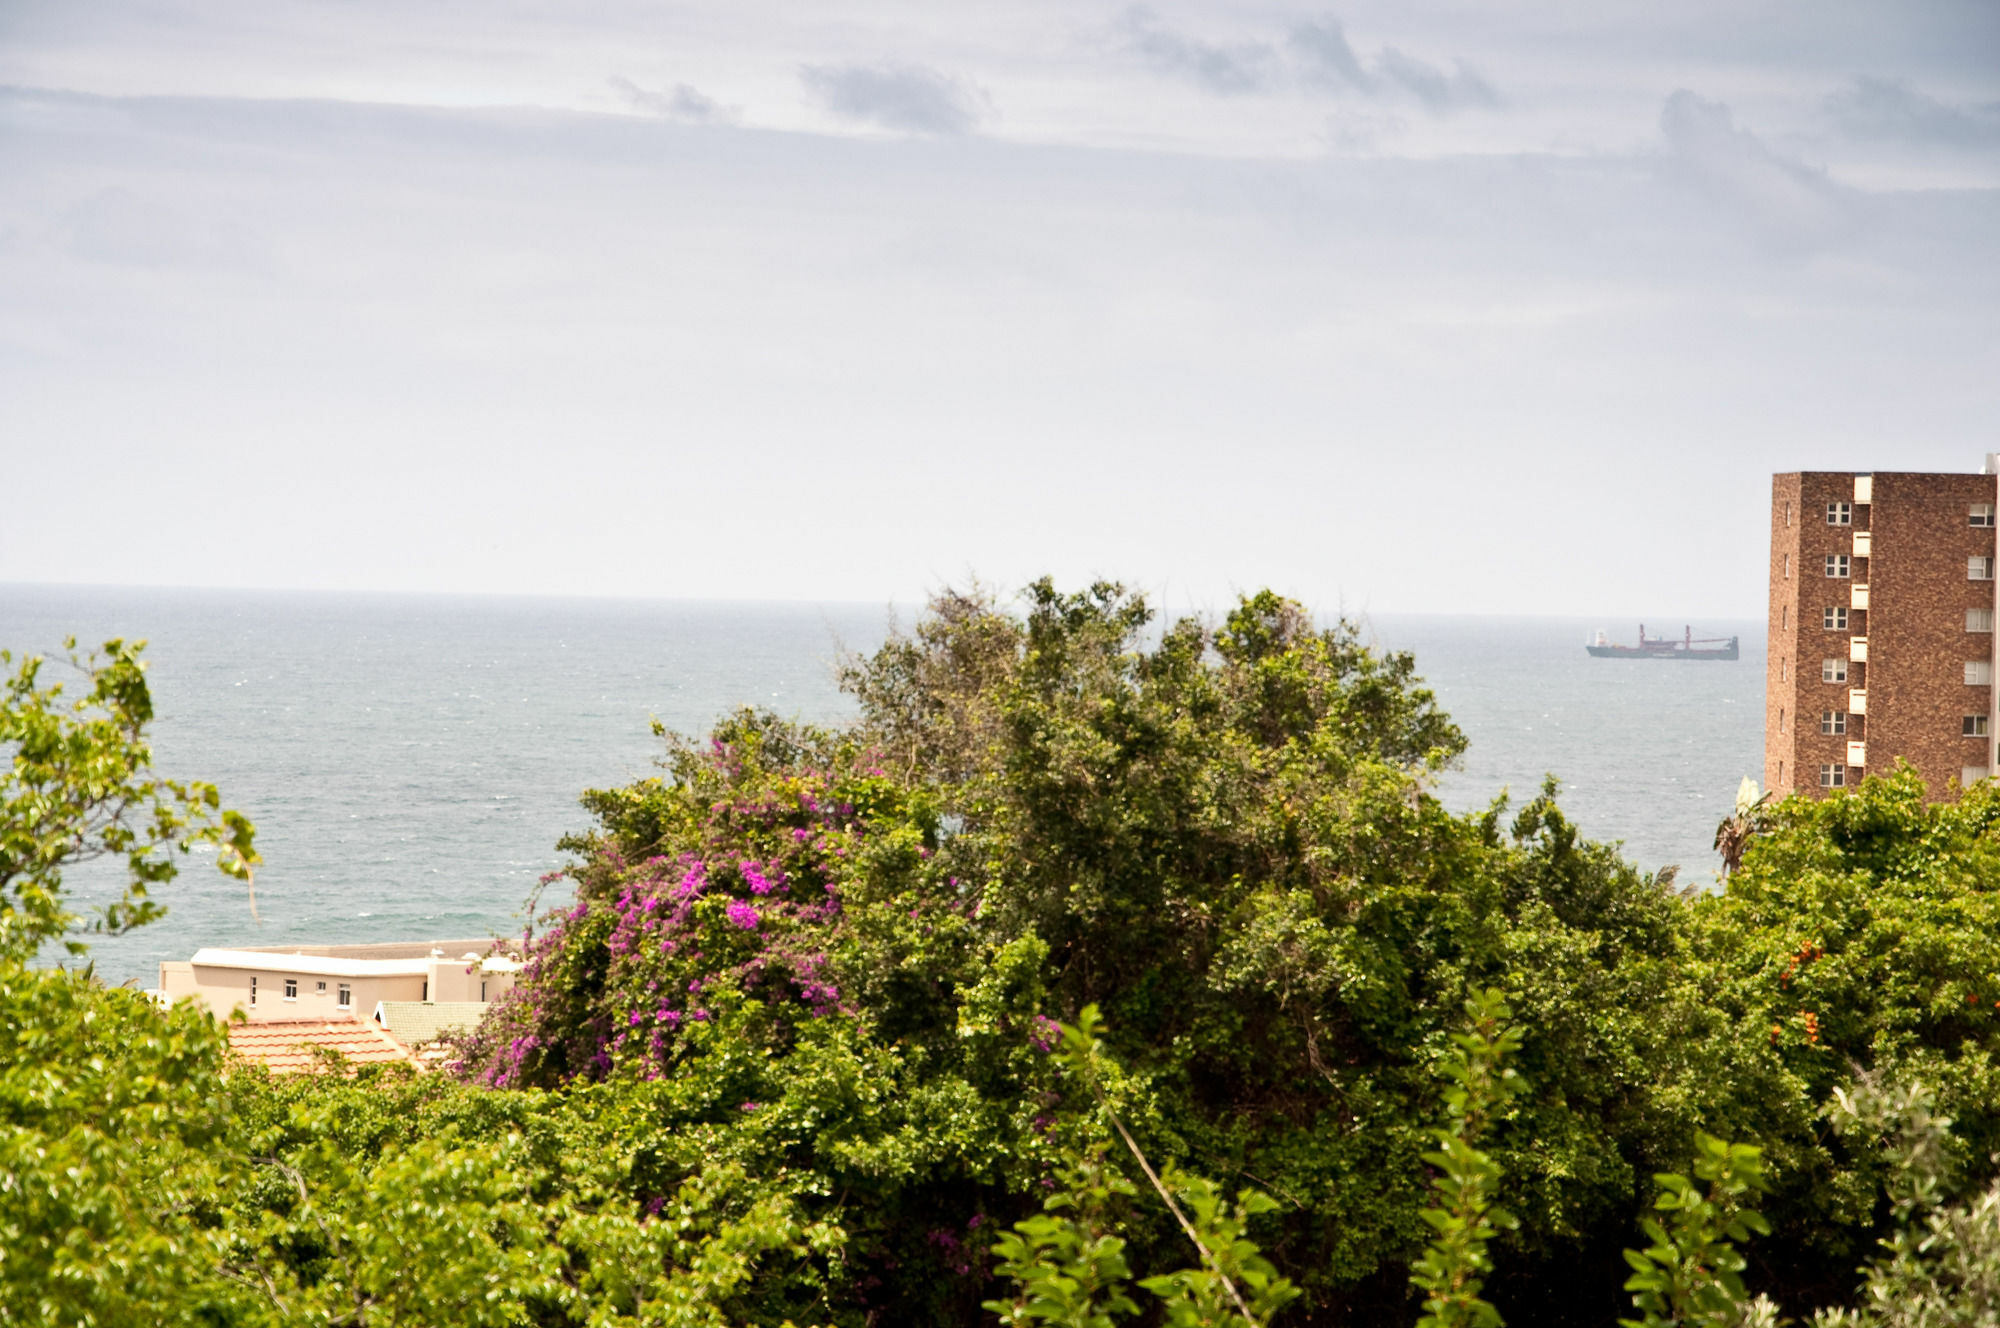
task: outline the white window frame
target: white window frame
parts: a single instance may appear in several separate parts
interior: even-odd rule
[[[258,1002],[258,978],[254,974],[249,977],[248,1005],[252,1007],[256,1006]]]
[[[336,992],[338,1008],[349,1009],[353,1008],[352,987],[347,983],[339,983]]]
[[[1846,788],[1846,765],[1839,763],[1821,764],[1820,771],[1819,786],[1823,788]]]
[[[1991,662],[1987,660],[1972,660],[1964,662],[1964,681],[1966,686],[1990,686],[1992,677]]]
[[[1963,716],[1961,737],[1987,737],[1989,732],[1989,725],[1988,716],[1983,714],[1976,714]]]
[[[1994,629],[1994,611],[1989,608],[1967,608],[1966,613],[1966,632],[1971,633],[1992,633]]]
[[[1994,579],[1994,558],[1989,555],[1973,555],[1968,557],[1968,581],[1990,581]]]
[[[1851,567],[1850,555],[1845,554],[1827,554],[1825,558],[1825,575],[1831,579],[1846,579],[1850,577]]]
[[[1822,681],[1826,683],[1844,683],[1848,681],[1849,671],[1849,661],[1841,658],[1827,658],[1822,660]]]
[[[1842,736],[1846,734],[1848,713],[1844,711],[1823,711],[1821,716],[1820,731],[1822,735]]]
[[[1852,526],[1852,504],[1845,502],[1829,502],[1827,513],[1827,524],[1831,526]]]
[[[1993,504],[1971,504],[1969,510],[1969,523],[1970,527],[1990,528],[1995,526],[1995,509]]]
[[[1848,608],[1844,606],[1829,606],[1824,608],[1822,618],[1823,630],[1832,631],[1846,631],[1848,627]]]
[[[288,1001],[296,1001],[298,997],[298,979],[289,977],[284,980],[284,993],[283,1000]]]

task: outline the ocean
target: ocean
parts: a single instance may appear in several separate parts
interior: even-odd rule
[[[589,826],[577,794],[649,775],[662,748],[651,723],[696,734],[737,705],[835,724],[855,713],[833,679],[838,653],[877,647],[893,621],[888,605],[402,596],[0,585],[0,648],[53,654],[68,634],[87,646],[112,636],[146,639],[157,717],[152,736],[159,773],[208,780],[258,825],[257,918],[239,885],[195,860],[158,897],[170,910],[161,923],[92,944],[91,957],[107,980],[155,983],[158,963],[209,946],[454,938],[518,931],[535,881],[564,862],[556,840]],[[1373,644],[1414,651],[1421,673],[1471,741],[1460,767],[1441,779],[1438,792],[1454,809],[1479,809],[1507,789],[1517,807],[1555,773],[1565,808],[1591,838],[1617,840],[1643,870],[1679,864],[1683,881],[1713,878],[1712,834],[1743,777],[1761,771],[1763,624],[1714,620],[1696,624],[1698,634],[1741,636],[1741,661],[1686,663],[1589,659],[1581,645],[1595,627],[1629,640],[1637,629],[1619,620],[1374,615],[1361,624]],[[80,901],[101,899],[115,878],[102,863],[71,873]]]

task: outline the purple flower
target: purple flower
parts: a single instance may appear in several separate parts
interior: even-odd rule
[[[742,929],[749,930],[756,930],[761,920],[757,909],[746,902],[739,900],[731,900],[725,909],[729,922]]]

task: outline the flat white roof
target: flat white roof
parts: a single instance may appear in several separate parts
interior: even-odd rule
[[[362,959],[217,948],[204,948],[197,951],[190,963],[195,966],[291,973],[318,976],[364,977],[425,976],[433,960],[429,957],[388,959]]]

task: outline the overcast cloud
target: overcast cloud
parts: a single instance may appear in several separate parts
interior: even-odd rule
[[[368,0],[177,6],[113,0],[0,8],[0,579],[771,598],[909,599],[946,578],[1119,575],[1200,604],[1260,583],[1348,609],[1760,615],[1769,475],[1784,468],[1973,469],[2000,441],[2000,6],[1934,3],[1279,6],[1012,3],[1007,6],[516,4],[475,12]]]

